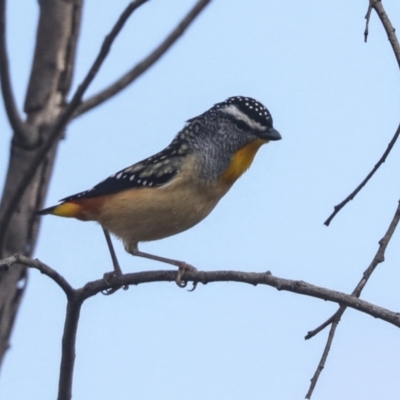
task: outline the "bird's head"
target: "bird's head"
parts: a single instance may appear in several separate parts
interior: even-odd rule
[[[194,150],[199,153],[208,176],[222,176],[227,182],[232,183],[249,168],[257,151],[263,144],[281,139],[280,133],[273,128],[273,122],[271,114],[263,104],[250,97],[236,96],[216,104],[203,114],[189,120],[187,125],[182,132]]]

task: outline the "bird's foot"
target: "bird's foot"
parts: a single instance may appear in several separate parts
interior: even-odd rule
[[[122,288],[126,291],[129,287],[128,285],[112,284],[112,281],[122,276],[122,270],[121,272],[117,271],[113,270],[115,271],[108,272],[103,275],[103,278],[107,285],[111,286],[107,289],[103,290],[102,293],[104,295],[110,295]]]
[[[187,282],[182,279],[185,273],[188,272],[197,272],[197,269],[191,265],[184,262],[179,262],[179,264],[177,265],[179,269],[178,270],[177,276],[175,280],[176,284],[181,288],[185,288],[187,286]],[[198,282],[193,282],[193,287],[188,291],[193,291],[196,289],[197,283]]]

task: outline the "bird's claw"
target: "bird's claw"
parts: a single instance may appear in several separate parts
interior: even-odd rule
[[[115,271],[111,271],[104,274],[103,277],[104,280],[107,285],[111,285],[111,281],[116,278],[117,278],[123,275],[122,274]],[[101,292],[104,295],[110,295],[122,288],[126,290],[130,287],[127,285],[113,285],[113,286],[106,289]]]
[[[197,272],[197,269],[189,264],[188,264],[184,262],[180,262],[178,266],[179,267],[175,281],[177,285],[181,288],[185,288],[186,287],[188,282],[182,279],[184,275],[187,271],[192,272]],[[193,282],[193,287],[188,291],[194,291],[197,285],[197,282]]]

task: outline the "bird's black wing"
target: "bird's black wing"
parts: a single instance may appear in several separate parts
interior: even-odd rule
[[[167,148],[160,152],[127,168],[123,169],[112,175],[95,186],[91,189],[62,199],[61,201],[66,201],[77,200],[87,198],[91,198],[103,195],[111,194],[126,190],[135,188],[154,187],[159,187],[171,181],[178,173],[184,157],[187,153],[186,151],[181,151],[173,141]]]

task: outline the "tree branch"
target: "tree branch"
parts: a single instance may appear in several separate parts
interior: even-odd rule
[[[365,14],[366,24],[364,34],[364,42],[366,43],[368,38],[369,32],[369,25],[371,14],[373,8],[372,5],[372,1],[374,0],[369,0],[369,3],[366,15]]]
[[[400,68],[400,46],[395,33],[395,30],[383,7],[381,0],[370,0],[366,17],[367,21],[365,34],[365,42],[368,34],[368,25],[370,17],[370,9],[373,8],[377,14],[386,32],[397,62]],[[371,171],[362,182],[358,185],[356,189],[340,203],[334,207],[334,210],[324,223],[327,227],[339,211],[349,202],[354,199],[354,198],[372,177],[375,173],[386,160],[387,157],[391,151],[399,136],[400,132],[400,125],[399,125],[385,152]]]
[[[395,29],[392,24],[382,4],[382,0],[371,0],[373,9],[374,9],[378,16],[387,34],[390,43],[394,52],[399,68],[400,68],[400,46],[397,37],[395,33]]]
[[[3,220],[0,220],[0,225],[2,229],[0,232],[0,249],[2,248],[6,230],[12,215],[20,200],[24,193],[25,189],[29,184],[34,176],[38,168],[43,161],[47,153],[61,136],[66,125],[80,103],[83,95],[98,72],[107,55],[112,44],[115,39],[130,15],[142,4],[148,0],[136,0],[128,5],[123,13],[114,26],[109,35],[106,36],[102,47],[97,57],[82,83],[78,87],[71,101],[55,122],[49,129],[48,139],[38,151],[21,179],[9,201],[5,211]]]
[[[328,336],[327,342],[324,349],[321,359],[315,372],[313,377],[312,377],[310,386],[308,391],[305,397],[307,399],[311,399],[312,394],[318,381],[320,375],[325,366],[326,361],[329,354],[335,333],[336,329],[338,325],[339,321],[335,321],[332,325]]]
[[[88,73],[82,83],[78,87],[76,92],[71,101],[68,105],[65,111],[61,117],[61,127],[66,124],[81,102],[83,95],[92,81],[99,71],[101,66],[108,54],[114,41],[128,19],[134,11],[148,0],[137,0],[130,3],[125,9],[117,21],[109,34],[105,38],[101,47],[100,51]]]
[[[27,266],[39,270],[43,274],[47,276],[55,282],[65,293],[68,299],[74,291],[72,287],[63,276],[53,269],[39,260],[37,259],[32,259],[22,255],[16,254],[12,256],[2,260],[0,260],[0,268],[9,268],[15,264],[22,264]]]
[[[305,338],[307,340],[311,338],[320,332],[332,323],[324,351],[313,377],[306,398],[310,399],[319,377],[325,365],[337,327],[347,307],[348,306],[342,304],[336,312],[331,317],[318,327],[312,331],[308,332]],[[383,238],[379,242],[379,247],[373,259],[368,267],[364,272],[362,278],[350,296],[360,297],[362,291],[378,264],[384,262],[386,249],[399,222],[400,218],[400,200],[399,202],[396,211]]]
[[[349,195],[340,203],[334,207],[334,211],[328,218],[324,223],[327,227],[336,215],[349,201],[353,200],[355,196],[356,196],[372,177],[379,168],[386,160],[386,159],[396,142],[400,134],[400,123],[394,135],[388,145],[386,150],[370,172],[366,177],[357,187],[353,192]]]
[[[137,272],[89,282],[79,289],[73,289],[65,279],[53,269],[38,260],[33,260],[17,254],[4,260],[0,260],[0,268],[5,265],[9,267],[17,263],[22,263],[30,267],[37,269],[57,283],[67,295],[68,300],[62,345],[62,358],[61,362],[58,400],[69,400],[72,395],[72,386],[75,357],[75,346],[81,306],[85,300],[100,293],[108,292],[112,289],[124,286],[155,282],[175,282],[177,272],[166,270]],[[184,274],[185,282],[201,283],[205,284],[213,282],[236,282],[247,283],[255,286],[259,284],[273,287],[279,290],[287,291],[338,303],[342,306],[352,308],[400,327],[400,314],[372,304],[351,295],[313,285],[305,282],[286,279],[273,276],[270,272],[262,273],[256,273],[236,271],[191,271]],[[328,355],[338,321],[332,325],[331,332],[321,361],[307,396],[311,396],[312,391],[317,383],[318,377],[323,368]],[[394,226],[389,236],[385,235],[382,246],[386,246],[395,228]],[[400,204],[397,213],[397,222],[400,217]]]
[[[30,140],[29,138],[27,130],[19,114],[16,104],[12,88],[9,68],[9,64],[6,40],[6,12],[5,7],[6,0],[0,0],[0,77],[3,99],[8,119],[13,130],[15,139],[23,145]]]
[[[237,282],[250,284],[255,286],[260,285],[265,285],[273,287],[279,290],[288,291],[337,303],[349,307],[400,327],[400,314],[360,299],[355,296],[313,285],[307,282],[276,277],[269,272],[262,273],[235,271],[191,271],[185,273],[183,278],[187,282],[201,283],[205,285],[212,282]],[[15,255],[0,261],[0,266],[5,265],[10,266],[16,263],[22,263],[38,270],[52,279],[66,292],[73,293],[77,301],[83,301],[108,289],[128,285],[135,285],[154,282],[175,282],[177,271],[171,270],[145,271],[120,275],[105,279],[101,279],[89,282],[79,289],[73,289],[65,279],[54,270],[40,261],[19,255]]]
[[[176,41],[185,31],[206,6],[210,3],[211,0],[199,0],[196,4],[162,43],[140,62],[115,82],[105,89],[84,101],[78,108],[73,117],[77,117],[97,106],[117,94],[124,89],[142,74],[148,70],[153,64],[161,58]]]
[[[81,299],[78,299],[76,295],[68,301],[62,341],[62,355],[60,369],[59,384],[59,388],[57,400],[70,400],[72,397],[72,393],[73,375],[75,359],[75,349],[76,337],[82,303]]]
[[[213,282],[236,282],[247,283],[255,286],[260,284],[274,287],[279,290],[287,291],[342,304],[400,327],[400,314],[380,307],[359,299],[353,296],[307,283],[303,281],[290,280],[273,276],[270,272],[262,273],[253,273],[237,271],[199,271],[195,272],[186,272],[183,278],[186,282],[196,282],[205,284]],[[108,282],[102,279],[88,283],[78,291],[82,297],[86,299],[113,287],[119,287],[125,285],[136,285],[144,283],[157,282],[175,282],[176,278],[176,271],[147,271],[122,275],[111,278]]]

